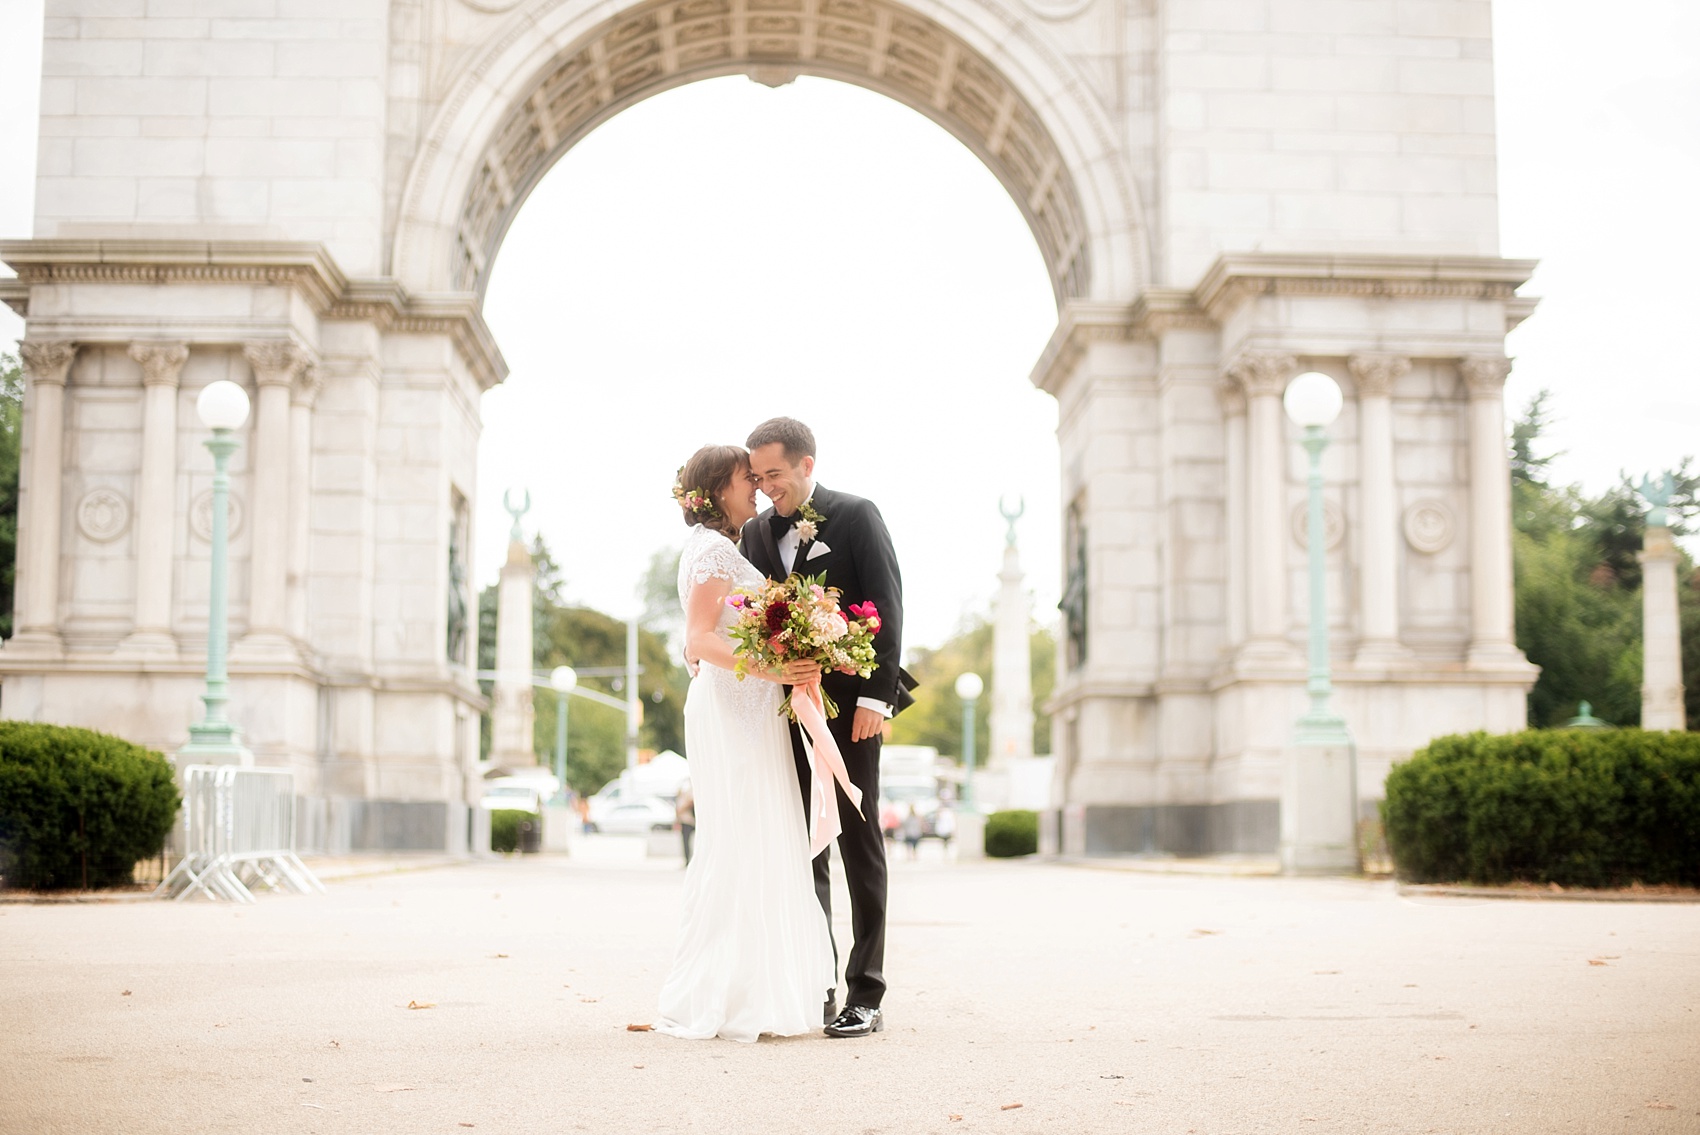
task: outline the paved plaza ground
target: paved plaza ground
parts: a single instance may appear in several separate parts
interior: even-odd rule
[[[686,1042],[626,1028],[649,1022],[669,957],[682,875],[675,862],[579,853],[341,879],[323,897],[264,897],[252,907],[195,902],[0,906],[0,1133],[268,1133],[643,1132],[766,1133],[1147,1132],[1173,1134],[1364,1132],[1700,1132],[1700,905],[1503,900],[1400,895],[1390,883],[1149,873],[1036,862],[893,864],[887,1033],[860,1041]]]

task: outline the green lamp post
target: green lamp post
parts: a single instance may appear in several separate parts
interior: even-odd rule
[[[578,681],[577,673],[571,666],[563,665],[554,668],[550,674],[550,686],[556,692],[557,716],[555,774],[558,780],[557,799],[565,802],[567,795],[566,771],[568,728],[568,707],[569,697],[576,688]]]
[[[974,797],[973,784],[976,762],[976,714],[977,702],[984,690],[984,682],[978,674],[966,671],[957,678],[954,688],[963,705],[963,750],[965,771],[961,811],[971,813],[977,811]]]
[[[1342,410],[1343,396],[1335,379],[1316,371],[1296,376],[1284,392],[1283,403],[1289,418],[1304,430],[1303,445],[1308,455],[1307,504],[1307,538],[1309,603],[1309,708],[1296,724],[1293,741],[1284,761],[1280,853],[1285,873],[1329,873],[1358,870],[1356,765],[1353,741],[1343,719],[1331,709],[1332,684],[1329,651],[1325,561],[1326,539],[1323,503],[1322,455],[1328,443],[1326,431]]]
[[[248,418],[251,403],[245,390],[233,381],[221,380],[206,385],[196,401],[197,414],[213,435],[204,443],[215,459],[211,511],[211,563],[208,608],[207,673],[203,720],[190,726],[190,742],[178,750],[179,764],[226,764],[253,765],[252,753],[241,743],[240,731],[227,718],[228,686],[227,664],[228,624],[229,458],[240,445],[234,434]]]

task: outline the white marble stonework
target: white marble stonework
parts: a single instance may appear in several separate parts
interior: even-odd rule
[[[232,708],[260,762],[293,767],[325,844],[451,845],[476,767],[479,697],[465,640],[450,658],[451,578],[450,533],[470,521],[481,396],[506,370],[480,314],[482,291],[510,221],[551,163],[602,121],[652,94],[704,77],[741,73],[774,85],[806,72],[871,87],[936,120],[988,163],[1029,221],[1055,287],[1059,324],[1032,377],[1059,400],[1064,491],[1085,538],[1084,654],[1067,649],[1054,701],[1058,845],[1090,852],[1273,849],[1279,828],[1280,754],[1302,705],[1305,554],[1289,530],[1303,491],[1301,450],[1278,405],[1281,383],[1304,368],[1333,374],[1348,395],[1324,468],[1339,535],[1327,561],[1340,705],[1358,741],[1365,795],[1376,795],[1387,764],[1444,730],[1519,727],[1532,670],[1511,645],[1508,505],[1503,437],[1504,334],[1534,308],[1516,293],[1534,265],[1498,257],[1491,21],[1488,0],[438,0],[261,0],[168,13],[143,0],[47,0],[34,238],[0,245],[19,278],[0,282],[0,297],[28,320],[16,636],[0,652],[0,714],[97,726],[170,750],[187,738],[204,656],[207,543],[197,521],[211,477],[193,397],[218,377],[245,383],[256,406],[234,463]]]

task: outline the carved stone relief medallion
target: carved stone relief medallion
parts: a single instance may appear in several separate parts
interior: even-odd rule
[[[1414,503],[1406,509],[1403,519],[1403,532],[1410,547],[1419,552],[1426,554],[1438,553],[1450,545],[1454,536],[1455,524],[1451,511],[1442,501],[1429,499]]]
[[[1326,551],[1333,551],[1338,548],[1344,536],[1345,524],[1342,511],[1338,503],[1330,499],[1324,499],[1323,506],[1324,547]],[[1308,548],[1308,505],[1301,504],[1295,507],[1291,515],[1291,530],[1294,541],[1302,548]]]
[[[211,542],[213,491],[209,488],[197,495],[191,503],[189,514],[190,529],[196,537],[205,542]],[[228,495],[228,534],[232,539],[241,531],[244,514],[241,498],[233,492]]]
[[[76,510],[77,524],[83,535],[92,541],[104,543],[117,539],[129,528],[131,509],[128,499],[117,491],[107,488],[97,488],[86,494],[79,503]]]

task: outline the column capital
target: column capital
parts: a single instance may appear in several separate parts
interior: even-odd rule
[[[305,352],[292,341],[279,339],[248,342],[244,345],[243,352],[253,371],[258,386],[276,385],[288,387],[294,383],[297,373],[310,362]]]
[[[1245,415],[1247,408],[1246,394],[1240,384],[1232,378],[1224,377],[1216,383],[1214,391],[1219,405],[1226,417],[1235,417]]]
[[[1389,396],[1396,381],[1410,371],[1412,364],[1409,358],[1401,355],[1381,353],[1352,354],[1348,359],[1348,368],[1357,384],[1360,396]]]
[[[180,341],[134,341],[128,348],[128,355],[142,366],[143,386],[177,386],[182,368],[186,362],[189,352],[186,344]]]
[[[1241,385],[1248,396],[1279,396],[1299,367],[1295,356],[1276,351],[1249,351],[1242,354],[1225,368],[1226,375]]]
[[[69,369],[79,346],[76,342],[68,340],[33,340],[25,339],[18,342],[23,367],[31,384],[46,384],[62,386],[66,383]]]
[[[291,388],[291,400],[293,404],[311,407],[324,383],[324,370],[314,362],[308,361],[301,367]]]
[[[1488,355],[1470,355],[1459,360],[1459,368],[1472,398],[1502,398],[1504,383],[1512,368],[1512,360],[1504,356]]]

